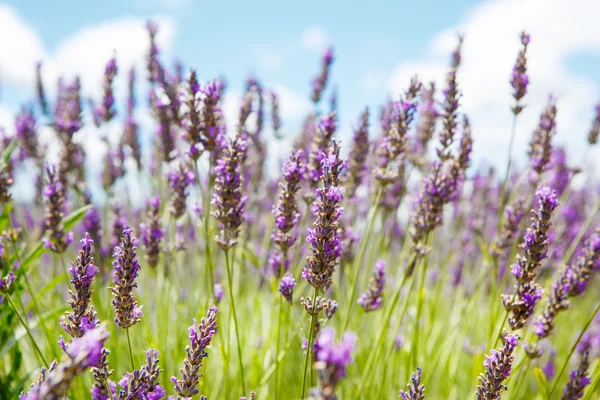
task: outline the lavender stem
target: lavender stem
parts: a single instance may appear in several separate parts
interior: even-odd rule
[[[567,367],[570,359],[574,353],[578,344],[598,313],[600,312],[600,304],[599,302],[594,311],[584,326],[575,342],[572,346],[570,351],[567,357],[563,363],[559,372],[554,379],[554,382],[548,395],[548,398],[551,398],[552,394],[556,388],[559,380]]]
[[[384,187],[380,186],[377,192],[374,204],[371,209],[366,228],[358,254],[355,258],[352,265],[351,289],[348,301],[347,311],[342,326],[342,330],[344,333],[347,329],[356,293],[360,271],[363,259],[367,248],[368,240],[372,230],[384,189]]]
[[[498,213],[499,216],[498,221],[498,226],[497,230],[499,233],[502,226],[504,214],[504,209],[507,203],[504,200],[506,193],[507,185],[510,173],[510,169],[512,162],[512,152],[515,134],[516,132],[516,125],[518,114],[514,114],[513,117],[511,133],[509,144],[508,153],[508,160],[506,168],[500,197],[500,201]]]
[[[30,339],[35,350],[45,366],[48,367],[49,365],[45,359],[32,334],[28,326],[18,311],[11,297],[8,293],[4,294],[16,315],[26,331]]]
[[[225,256],[227,272],[230,298],[234,322],[235,326],[235,330],[237,345],[238,358],[240,370],[242,389],[242,393],[246,393],[246,388],[245,384],[244,371],[242,359],[242,355],[240,338],[238,322],[236,310],[233,289],[232,275],[230,262],[229,249],[225,250]]]
[[[126,328],[126,333],[128,342],[128,346],[130,359],[132,370],[132,371],[135,370],[134,360],[133,359],[133,355],[130,337],[129,328],[130,327]],[[109,391],[110,393],[110,390]]]
[[[306,385],[308,373],[308,369],[310,356],[312,352],[314,335],[314,330],[316,321],[316,317],[317,313],[315,311],[317,293],[317,289],[315,286],[313,293],[312,303],[313,305],[313,312],[312,312],[308,343],[307,345],[306,352],[303,374],[302,388],[301,397],[303,399],[305,398],[306,390]]]

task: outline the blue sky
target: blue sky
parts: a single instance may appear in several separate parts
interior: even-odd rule
[[[411,75],[416,73],[424,80],[437,79],[441,86],[456,32],[465,32],[464,61],[459,77],[464,93],[464,110],[471,116],[474,131],[476,164],[489,163],[500,165],[505,161],[511,120],[509,76],[519,47],[518,33],[525,28],[532,34],[530,57],[531,91],[527,98],[528,106],[519,121],[515,152],[523,159],[529,137],[549,93],[557,94],[559,110],[557,143],[566,145],[572,158],[585,151],[585,139],[593,114],[593,106],[600,98],[600,27],[594,17],[600,13],[600,5],[592,0],[575,0],[567,3],[561,0],[427,1],[316,2],[241,1],[137,0],[94,2],[64,1],[45,2],[29,1],[10,1],[0,8],[0,35],[14,40],[0,44],[0,66],[2,70],[3,96],[0,102],[0,124],[10,124],[9,114],[32,95],[33,62],[39,58],[46,59],[48,85],[62,72],[83,75],[84,90],[91,97],[99,96],[103,64],[115,47],[121,71],[135,63],[142,72],[147,43],[142,24],[149,16],[162,22],[160,43],[165,52],[163,62],[179,58],[186,67],[194,67],[205,80],[221,74],[226,77],[230,88],[225,111],[234,114],[244,79],[252,72],[267,85],[281,92],[284,125],[290,135],[295,134],[302,118],[308,109],[309,81],[318,70],[320,53],[325,45],[334,45],[336,56],[331,83],[338,88],[341,123],[340,134],[347,143],[354,121],[363,107],[368,104],[373,111],[390,95],[395,96],[402,91]],[[150,129],[152,123],[146,115],[139,115],[143,125]],[[124,94],[124,80],[117,81],[117,95]]]

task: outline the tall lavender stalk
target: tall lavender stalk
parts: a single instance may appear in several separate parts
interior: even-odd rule
[[[417,366],[416,373],[411,373],[411,382],[407,386],[407,391],[400,390],[400,397],[404,400],[425,400],[425,386],[421,383],[422,369]]]
[[[383,293],[386,279],[385,268],[385,261],[379,258],[375,263],[373,271],[373,276],[370,281],[368,290],[362,294],[357,302],[367,312],[373,311],[381,308],[383,301]]]
[[[145,248],[145,254],[146,260],[151,267],[156,267],[161,249],[161,241],[164,236],[164,232],[161,226],[160,215],[160,200],[159,196],[155,196],[146,203],[146,223],[140,225],[140,229],[142,242]]]
[[[585,352],[581,358],[581,360],[576,370],[571,371],[569,381],[565,387],[562,395],[561,400],[576,400],[582,398],[586,386],[587,386],[592,382],[588,375],[589,363],[589,352]]]
[[[57,253],[63,253],[72,241],[72,232],[65,233],[62,221],[64,216],[65,200],[65,189],[59,177],[57,167],[47,164],[45,168],[46,172],[46,186],[44,192],[45,214],[45,227],[46,235],[44,239],[44,246],[49,249]]]
[[[552,215],[558,204],[556,193],[547,187],[538,189],[536,194],[539,198],[539,210],[532,210],[531,228],[528,228],[521,244],[522,254],[518,255],[516,262],[512,265],[511,270],[517,281],[515,295],[502,295],[502,303],[509,314],[508,321],[513,330],[522,328],[533,314],[535,305],[541,298],[543,290],[535,280],[543,261],[547,256],[547,250],[549,243],[548,235],[550,228]]]
[[[354,196],[357,188],[362,184],[366,170],[366,162],[369,151],[370,144],[369,141],[369,109],[367,107],[361,114],[357,126],[354,131],[354,135],[351,149],[348,161],[348,184],[346,185],[348,193],[348,197]]]
[[[502,383],[510,376],[514,357],[512,354],[518,344],[518,337],[511,335],[507,335],[504,339],[504,346],[497,350],[491,350],[490,355],[486,355],[486,359],[484,363],[486,369],[485,373],[480,374],[479,378],[480,384],[477,388],[476,394],[478,400],[500,400],[502,392],[508,388]]]
[[[174,219],[176,220],[185,214],[186,210],[186,201],[189,193],[188,190],[189,185],[194,181],[195,177],[194,173],[187,168],[184,163],[180,163],[177,169],[170,172],[168,178],[172,193],[170,212]]]
[[[319,103],[320,99],[328,81],[331,66],[334,60],[333,48],[329,47],[325,51],[322,57],[321,68],[320,74],[313,78],[312,83],[312,90],[311,99],[315,104]]]
[[[595,265],[600,258],[600,235],[595,234],[586,241],[582,254],[578,257],[575,266],[568,266],[562,270],[558,278],[552,285],[552,291],[549,296],[548,301],[543,312],[538,318],[535,325],[534,331],[539,338],[548,337],[552,332],[554,328],[554,322],[558,313],[569,308],[570,304],[569,298],[583,294],[590,282]]]
[[[132,229],[127,225],[123,232],[120,246],[115,247],[113,278],[114,286],[109,288],[113,297],[112,304],[115,310],[115,323],[120,327],[126,330],[130,355],[132,369],[134,369],[133,355],[131,347],[131,342],[129,334],[129,328],[141,320],[143,314],[141,308],[138,304],[136,297],[133,293],[133,289],[137,287],[135,280],[138,276],[141,268],[138,262],[136,240],[132,233]]]
[[[530,144],[530,148],[528,152],[530,159],[530,166],[532,170],[530,177],[531,182],[535,184],[539,181],[541,175],[545,170],[550,160],[552,148],[552,139],[555,134],[556,126],[556,116],[557,110],[554,97],[550,96],[547,104],[540,118],[538,126],[534,132]]]
[[[524,106],[521,102],[526,94],[529,83],[529,77],[527,73],[527,50],[530,40],[530,35],[523,31],[520,36],[522,47],[518,54],[517,59],[512,72],[510,83],[513,89],[513,96],[515,103],[512,109],[514,115],[517,116],[523,110]]]
[[[114,56],[106,63],[105,69],[103,87],[103,100],[101,105],[97,106],[94,111],[95,115],[99,122],[106,123],[113,119],[116,114],[114,106],[113,81],[118,71],[115,57]]]
[[[190,346],[186,346],[186,351],[187,355],[184,361],[184,366],[180,371],[182,374],[182,379],[177,379],[174,375],[171,379],[174,385],[176,393],[182,398],[190,398],[199,393],[198,384],[199,386],[199,379],[203,376],[200,370],[204,358],[208,356],[206,348],[210,346],[212,337],[217,333],[217,322],[216,320],[217,308],[213,306],[208,309],[206,317],[201,319],[200,324],[196,324],[195,319],[193,324],[189,329]]]
[[[72,276],[71,282],[75,290],[69,290],[69,304],[72,310],[67,312],[61,318],[60,324],[71,337],[75,338],[82,337],[86,331],[93,329],[99,324],[94,307],[90,305],[91,296],[95,292],[90,288],[99,269],[95,265],[92,253],[93,242],[87,232],[81,242],[81,247],[77,259],[73,262],[69,271]]]

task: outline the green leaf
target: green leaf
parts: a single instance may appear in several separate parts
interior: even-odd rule
[[[65,231],[70,230],[78,221],[82,219],[87,210],[91,209],[93,205],[85,205],[66,216],[62,219],[62,223]]]
[[[546,377],[544,373],[539,367],[535,367],[534,370],[534,375],[537,382],[539,391],[542,396],[542,398],[547,398],[548,396],[548,382]]]
[[[13,139],[8,145],[5,149],[0,156],[0,160],[4,163],[7,163],[12,153],[17,146],[18,142],[16,139]]]
[[[29,267],[32,263],[38,259],[45,253],[50,250],[44,248],[42,240],[40,240],[36,246],[36,247],[31,250],[27,255],[23,261],[23,263],[19,271],[19,276],[27,272]]]
[[[68,306],[64,306],[52,311],[50,311],[42,315],[41,318],[33,318],[28,320],[28,325],[31,331],[32,330],[37,327],[40,321],[45,322],[45,321],[57,318],[70,308]],[[14,333],[8,340],[0,350],[0,359],[4,357],[15,345],[15,344],[27,334],[26,330],[21,326],[14,331]]]

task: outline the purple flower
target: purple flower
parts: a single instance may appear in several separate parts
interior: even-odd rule
[[[164,236],[164,233],[161,227],[160,214],[160,196],[155,196],[146,202],[146,211],[147,220],[145,224],[140,224],[141,238],[146,252],[145,256],[148,263],[151,267],[155,267],[157,264],[161,249],[161,241]]]
[[[223,288],[221,284],[217,283],[215,283],[213,289],[216,304],[218,305],[221,301],[224,295]]]
[[[132,326],[140,320],[143,314],[132,289],[138,286],[135,280],[138,276],[140,268],[136,252],[137,252],[136,241],[132,234],[132,230],[129,226],[125,226],[121,240],[121,246],[115,247],[114,258],[115,256],[113,275],[114,286],[110,287],[113,297],[112,304],[115,309],[115,322],[122,328],[126,329]]]
[[[87,330],[94,329],[99,323],[93,306],[90,306],[91,297],[94,292],[91,288],[98,270],[94,262],[92,255],[93,242],[90,237],[86,232],[84,239],[81,240],[81,247],[79,255],[69,270],[73,278],[71,282],[74,288],[74,292],[69,289],[69,304],[72,310],[65,313],[61,318],[61,325],[70,336],[75,338],[82,337]]]
[[[311,144],[311,149],[307,166],[308,174],[308,179],[314,187],[322,177],[322,170],[321,166],[323,158],[327,156],[332,139],[337,127],[337,122],[335,113],[330,113],[318,121],[316,133]]]
[[[582,398],[586,386],[588,386],[591,382],[591,378],[587,375],[589,367],[589,353],[585,352],[582,357],[579,365],[576,370],[571,371],[568,382],[564,389],[563,395],[560,399],[567,400],[573,400]]]
[[[373,276],[370,282],[370,287],[366,292],[362,294],[357,302],[367,312],[373,311],[378,309],[382,306],[383,300],[383,292],[385,284],[386,275],[385,274],[385,261],[379,258],[375,263],[373,271]]]
[[[186,202],[188,194],[188,188],[190,184],[194,182],[195,177],[193,172],[185,167],[184,163],[180,163],[178,169],[171,171],[168,177],[170,186],[172,190],[172,198],[170,211],[172,216],[176,219],[180,218],[186,212]]]
[[[518,337],[511,335],[507,335],[504,339],[504,344],[503,348],[496,350],[491,350],[490,355],[486,355],[486,360],[483,362],[486,369],[485,373],[480,374],[479,378],[480,384],[477,388],[477,400],[492,399],[499,399],[501,392],[507,388],[501,383],[510,376],[512,364],[514,358],[512,354],[518,343]]]
[[[201,320],[199,325],[194,319],[194,324],[189,329],[189,337],[191,345],[186,347],[186,351],[187,355],[184,361],[184,366],[181,370],[182,374],[182,379],[180,380],[173,376],[171,379],[178,395],[182,397],[192,397],[199,393],[199,389],[197,387],[199,383],[199,378],[203,375],[198,371],[202,365],[203,358],[207,357],[206,348],[210,346],[212,337],[217,333],[217,323],[216,318],[217,308],[213,306],[208,309],[206,317]]]
[[[239,133],[230,141],[229,146],[224,149],[223,157],[218,160],[216,170],[215,190],[212,202],[216,209],[212,214],[221,224],[220,234],[215,238],[219,247],[226,250],[235,245],[239,232],[240,227],[244,219],[244,209],[246,201],[246,197],[243,193],[243,188],[241,172],[243,164],[246,158],[246,153],[247,147],[246,142]]]
[[[526,94],[529,83],[529,77],[527,73],[527,59],[526,54],[528,45],[530,41],[530,36],[524,32],[522,32],[520,37],[523,48],[519,51],[515,65],[514,65],[510,82],[513,89],[513,97],[515,100],[515,105],[511,108],[515,116],[519,114],[523,110],[524,106],[522,105],[521,101]]]
[[[329,47],[325,50],[322,58],[321,69],[320,74],[313,78],[312,83],[312,91],[311,98],[315,104],[319,102],[328,80],[330,69],[334,59],[333,48]]]
[[[353,140],[348,162],[348,184],[347,186],[349,197],[354,196],[357,187],[361,185],[366,171],[366,162],[369,151],[370,144],[369,141],[369,109],[367,107],[361,114],[357,126],[354,130]]]
[[[425,400],[425,388],[423,384],[421,384],[422,368],[417,367],[416,373],[411,373],[411,383],[407,384],[408,389],[405,391],[400,390],[400,397],[404,400]]]
[[[23,160],[27,158],[31,158],[36,159],[43,154],[43,149],[38,140],[36,124],[36,120],[32,111],[22,110],[17,116],[15,120],[15,135],[20,144],[20,152],[19,159]]]
[[[45,214],[45,227],[46,235],[44,239],[45,247],[57,253],[63,253],[72,241],[72,232],[65,233],[62,221],[64,216],[65,200],[65,193],[63,184],[61,181],[56,167],[46,163],[45,169],[47,176],[46,185],[44,192]]]
[[[291,273],[286,273],[281,280],[280,286],[279,287],[279,291],[286,300],[292,305],[293,299],[292,299],[294,288],[296,286],[296,282],[294,278]]]
[[[102,104],[95,109],[95,117],[102,122],[108,122],[116,115],[116,111],[114,108],[114,95],[112,85],[118,70],[115,57],[112,57],[107,63],[105,67],[103,89],[104,92]]]
[[[100,362],[103,345],[108,337],[108,333],[104,327],[98,327],[88,331],[81,337],[74,340],[66,346],[66,352],[69,357],[69,359],[60,364],[53,362],[48,370],[42,369],[38,382],[32,385],[27,393],[21,393],[20,400],[54,400],[63,399],[70,384],[87,369],[96,365]]]
[[[283,178],[279,185],[279,195],[277,203],[273,208],[273,212],[275,219],[275,228],[271,237],[279,246],[284,253],[297,241],[297,235],[294,231],[297,226],[300,215],[296,198],[300,183],[306,170],[303,151],[299,150],[292,153],[289,158],[285,161],[283,168]]]
[[[530,148],[528,152],[530,159],[530,165],[532,169],[532,174],[529,179],[534,183],[539,182],[539,177],[546,168],[550,160],[552,148],[552,139],[555,134],[556,122],[556,116],[557,110],[554,98],[550,96],[548,103],[540,117],[539,125],[535,131],[530,142]]]
[[[345,162],[339,157],[339,145],[334,141],[330,155],[323,160],[323,179],[324,187],[316,189],[317,199],[313,205],[312,211],[316,218],[313,227],[309,231],[306,239],[310,246],[311,255],[307,256],[307,263],[302,274],[314,288],[325,291],[332,283],[332,276],[338,259],[342,251],[338,220],[343,210],[340,205],[343,198],[342,191],[339,186],[339,176],[345,167]]]
[[[220,143],[224,141],[225,133],[223,123],[223,114],[220,105],[223,87],[216,79],[203,86],[200,90],[202,101],[200,133],[201,135],[201,142],[205,150],[212,153],[218,151],[220,147]]]
[[[330,394],[334,393],[336,387],[342,378],[346,376],[347,367],[352,362],[352,353],[355,347],[356,335],[350,332],[344,333],[341,343],[336,343],[334,329],[330,327],[325,327],[319,334],[316,340],[314,348],[316,361],[315,366],[319,378],[320,394],[326,393]]]

